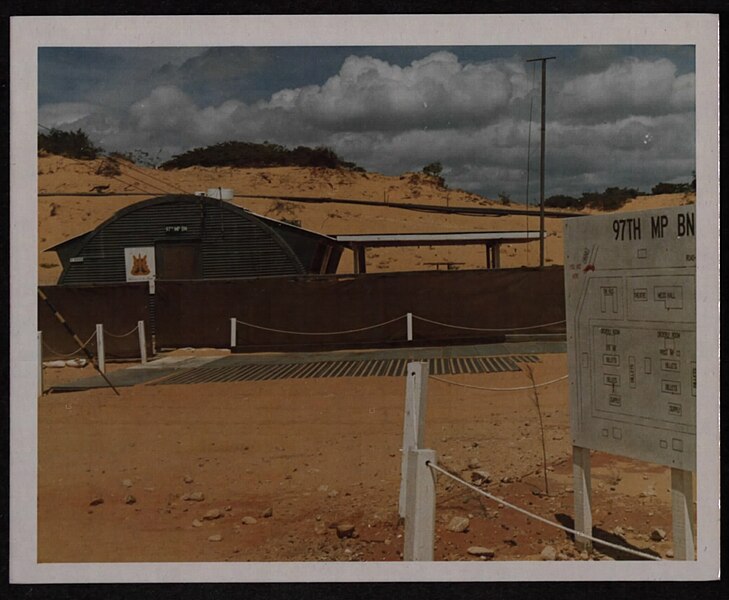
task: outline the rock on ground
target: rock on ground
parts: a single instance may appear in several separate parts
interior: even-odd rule
[[[208,537],[208,541],[213,542],[217,542],[222,541],[222,535],[218,534],[215,534]]]
[[[345,538],[349,538],[353,537],[355,531],[355,527],[352,523],[344,522],[336,526],[337,537],[341,539]]]
[[[245,516],[241,519],[241,523],[244,524],[248,525],[257,523],[257,521],[254,517],[250,516]]]
[[[201,492],[194,492],[189,494],[185,494],[182,496],[182,500],[199,502],[204,500],[204,494]]]
[[[650,539],[654,541],[661,541],[665,539],[667,534],[666,534],[665,530],[664,530],[660,528],[657,528],[652,531],[650,535]]]
[[[460,533],[465,531],[468,529],[470,522],[468,518],[459,516],[454,516],[447,525],[446,529],[453,532]]]
[[[556,549],[552,546],[547,545],[542,551],[540,555],[542,560],[547,560],[551,561],[556,560],[557,556]]]
[[[491,558],[495,555],[495,551],[489,548],[478,546],[470,546],[467,551],[470,555],[482,557]]]
[[[474,470],[471,474],[471,481],[477,485],[483,485],[491,482],[491,475],[487,471],[481,470]]]
[[[223,516],[223,512],[218,509],[212,509],[208,511],[207,511],[205,515],[203,516],[203,520],[214,520],[219,518]]]

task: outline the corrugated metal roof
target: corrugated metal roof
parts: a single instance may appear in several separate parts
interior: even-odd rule
[[[322,267],[316,263],[320,245],[340,245],[336,240],[298,227],[262,217],[227,202],[199,196],[172,195],[154,198],[125,207],[92,231],[63,242],[49,249],[64,255],[64,269],[59,284],[97,283],[126,281],[124,248],[153,246],[157,243],[172,241],[199,242],[202,278],[208,279],[292,275],[318,271]],[[172,226],[184,225],[184,229],[176,229],[172,235],[168,228]]]

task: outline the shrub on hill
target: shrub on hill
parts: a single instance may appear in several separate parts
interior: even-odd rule
[[[667,194],[687,193],[695,190],[695,177],[691,183],[678,183],[676,184],[661,182],[657,184],[650,190],[653,195]]]
[[[604,192],[586,192],[582,194],[581,199],[566,195],[555,195],[545,199],[545,206],[553,208],[572,208],[576,209],[589,208],[607,211],[616,210],[625,205],[628,200],[637,197],[640,193],[637,189],[630,188],[607,187]]]
[[[76,131],[64,131],[53,128],[46,133],[38,133],[38,150],[54,154],[82,160],[91,160],[96,159],[103,150],[92,143],[85,132],[80,129]]]
[[[361,171],[354,163],[341,160],[333,150],[325,147],[310,148],[305,146],[299,146],[291,150],[283,146],[266,142],[260,144],[247,142],[229,141],[205,147],[196,148],[176,156],[160,165],[164,170],[179,169],[194,166],[210,167],[223,166],[246,168],[255,168],[285,166],[343,168]]]

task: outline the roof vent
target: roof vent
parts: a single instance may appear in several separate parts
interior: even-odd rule
[[[211,198],[222,200],[232,201],[234,196],[233,189],[229,188],[224,188],[219,187],[215,188],[207,188],[207,196]]]

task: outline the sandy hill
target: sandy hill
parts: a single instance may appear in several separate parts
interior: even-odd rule
[[[471,193],[440,187],[435,179],[418,173],[407,173],[398,177],[336,169],[287,167],[251,169],[193,167],[175,171],[162,171],[122,162],[113,165],[104,159],[80,161],[48,154],[38,158],[39,283],[55,284],[61,271],[57,255],[46,250],[56,244],[92,229],[122,208],[148,198],[171,193],[192,193],[214,187],[233,188],[236,194],[265,197],[235,199],[236,204],[270,217],[297,221],[305,228],[328,234],[457,231],[537,230],[539,221],[537,216],[470,216],[423,213],[388,207],[387,203],[414,203],[444,206],[487,206],[502,207],[500,203]],[[482,268],[485,264],[485,251],[479,246],[422,248],[372,249],[367,252],[367,267],[370,272],[435,268],[430,263],[440,261],[459,262],[458,268]],[[503,246],[501,266],[510,267],[538,264],[538,243]],[[694,195],[640,196],[622,207],[621,212],[684,204],[694,201]],[[562,219],[547,218],[546,222],[547,238],[545,244],[546,263],[562,264]],[[382,206],[360,206],[345,204],[305,204],[266,198],[268,194],[276,196],[330,197],[382,202]],[[340,266],[340,272],[353,272],[352,253],[345,253]],[[77,196],[98,191],[98,196]]]

